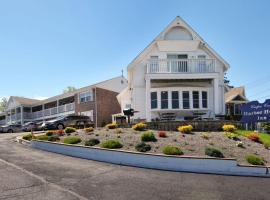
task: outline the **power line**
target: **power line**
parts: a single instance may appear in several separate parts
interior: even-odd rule
[[[253,81],[248,82],[243,85],[246,85],[247,86],[255,83],[260,81],[260,82],[264,80],[269,80],[269,74],[268,76],[261,78],[257,79]]]
[[[255,98],[258,94],[266,92],[270,92],[270,89],[266,89],[268,90],[264,90],[260,92],[258,92],[254,94],[249,96],[250,97],[254,97],[255,95]]]
[[[258,87],[265,84],[265,83],[270,82],[270,79],[269,79],[265,81],[261,81],[261,83],[259,83],[255,84],[255,83],[251,86],[247,86],[245,85],[246,88],[249,88],[249,90],[253,90]]]

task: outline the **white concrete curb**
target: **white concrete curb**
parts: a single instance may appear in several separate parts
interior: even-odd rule
[[[65,155],[110,163],[129,166],[172,171],[185,172],[204,173],[217,174],[230,175],[251,176],[270,177],[267,167],[251,166],[239,166],[235,159],[225,159],[205,158],[197,157],[175,156],[158,155],[154,154],[142,153],[131,152],[119,150],[114,150],[106,149],[95,147],[87,147],[79,145],[68,145],[60,143],[56,143],[44,141],[33,140],[31,143],[31,147],[35,148]]]

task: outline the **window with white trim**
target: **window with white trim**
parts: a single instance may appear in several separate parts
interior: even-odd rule
[[[189,109],[190,108],[190,104],[189,100],[190,102],[189,91],[184,91],[182,92],[183,102],[183,109]]]
[[[157,98],[157,92],[151,92],[151,109],[157,109],[158,105]]]
[[[168,109],[168,91],[161,91],[161,109]]]
[[[208,106],[208,97],[207,99],[208,96],[206,91],[202,91],[202,108],[207,108]]]
[[[89,102],[87,101],[92,101],[93,100],[93,96],[92,91],[88,91],[86,92],[80,93],[79,97],[80,103]]]
[[[199,91],[194,91],[192,92],[193,102],[193,108],[197,108],[195,109],[199,108]]]
[[[173,91],[171,92],[172,96],[172,109],[178,109],[179,107],[179,92],[177,91]]]

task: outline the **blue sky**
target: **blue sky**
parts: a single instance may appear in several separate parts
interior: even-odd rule
[[[88,0],[16,0],[2,1],[0,3],[0,70],[1,77],[0,96],[8,96],[13,95],[29,97],[47,97],[59,94],[68,86],[81,87],[120,75],[122,69],[126,69],[127,64],[143,49],[178,15],[191,25],[222,57],[230,63],[231,67],[228,72],[228,76],[234,86],[246,85],[246,91],[251,100],[256,99],[262,100],[266,97],[270,97],[270,78],[268,78],[270,71],[269,55],[270,51],[270,14],[269,10],[270,1],[226,0],[227,1],[205,0],[187,1],[179,0],[162,0],[158,1],[152,0],[109,0],[105,1],[101,0],[92,1]]]

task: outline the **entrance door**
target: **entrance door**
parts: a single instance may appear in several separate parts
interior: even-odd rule
[[[188,62],[187,64],[188,55],[186,54],[169,54],[167,55],[168,63],[168,67],[172,68],[171,69],[172,74],[173,73],[177,73],[188,72]]]

